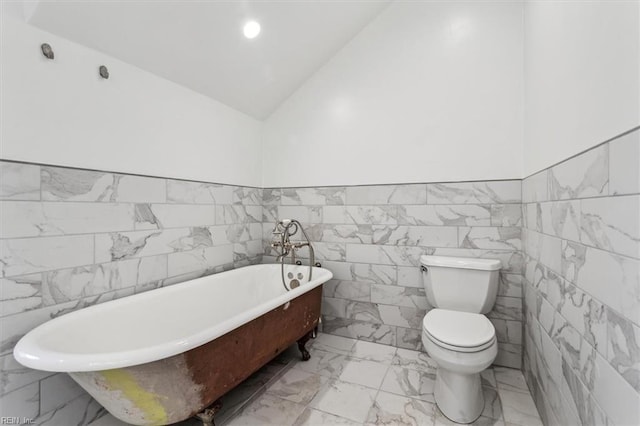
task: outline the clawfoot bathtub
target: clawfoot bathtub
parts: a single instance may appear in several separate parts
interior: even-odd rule
[[[15,347],[14,356],[21,364],[34,369],[67,373],[113,415],[124,422],[139,425],[164,425],[184,420],[203,410],[297,340],[304,355],[304,339],[317,325],[320,314],[322,284],[332,277],[331,271],[321,268],[313,268],[312,280],[307,283],[309,267],[287,265],[287,273],[303,274],[302,285],[286,292],[281,280],[280,265],[255,265],[209,276],[83,309],[52,320],[31,331]]]

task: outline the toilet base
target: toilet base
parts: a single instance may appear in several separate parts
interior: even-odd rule
[[[482,392],[480,373],[470,374],[460,374],[438,367],[434,392],[435,401],[439,408],[446,417],[455,422],[464,424],[471,423],[478,419],[482,413],[484,408],[484,398]]]

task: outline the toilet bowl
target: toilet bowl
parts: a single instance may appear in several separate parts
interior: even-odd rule
[[[444,415],[451,420],[458,423],[472,423],[482,414],[484,407],[480,373],[492,364],[497,355],[498,347],[494,326],[484,314],[489,313],[495,304],[501,261],[496,259],[477,259],[434,256],[422,256],[420,260],[424,287],[428,301],[433,308],[423,318],[422,340],[425,350],[437,365],[434,395],[436,403]]]
[[[422,342],[427,352],[437,365],[436,382],[434,394],[437,405],[446,417],[457,423],[472,423],[480,416],[484,408],[484,400],[482,392],[480,373],[492,364],[497,355],[497,342],[493,325],[484,315],[440,309],[433,309],[425,316],[423,323]]]

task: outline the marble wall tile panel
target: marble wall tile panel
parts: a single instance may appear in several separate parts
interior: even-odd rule
[[[596,353],[595,362],[595,367],[596,371],[592,394],[595,400],[605,413],[612,424],[629,425],[640,424],[640,395],[603,357]]]
[[[168,276],[172,277],[194,272],[207,271],[226,264],[232,264],[234,260],[234,245],[224,245],[222,246],[200,248],[189,251],[173,253],[168,255]]]
[[[224,205],[220,206],[216,206],[215,213],[215,224],[229,224],[252,223],[261,223],[263,214],[261,206],[241,205]],[[210,224],[214,224],[212,221]]]
[[[521,181],[517,180],[511,180],[507,181],[471,182],[436,184],[427,184],[427,204],[508,204],[513,203],[520,204],[522,199],[521,194]]]
[[[589,425],[594,426],[607,424],[606,416],[590,394],[589,391],[576,376],[573,369],[565,362],[563,362],[563,379],[569,394],[567,397],[571,398],[571,402],[575,407],[579,418],[583,425]]]
[[[587,248],[582,244],[569,241],[563,241],[561,245],[561,273],[563,277],[572,282],[575,282],[578,273],[584,264]]]
[[[537,204],[537,209],[539,216],[538,220],[541,226],[539,232],[568,240],[576,241],[580,241],[581,227],[581,201],[574,201],[549,202]]]
[[[605,307],[600,302],[578,288],[570,284],[566,284],[562,289],[561,299],[557,307],[558,311],[579,334],[592,346],[603,354],[606,354],[607,324],[607,317]]]
[[[316,261],[346,261],[346,248],[344,243],[333,243],[317,242],[313,244],[314,252]],[[303,259],[309,259],[309,251],[305,246],[303,248],[297,251],[296,255]]]
[[[40,166],[27,164],[3,162],[0,162],[0,199],[5,200],[40,200]]]
[[[256,223],[241,223],[243,224],[224,225],[220,225],[209,227],[202,227],[192,228],[192,232],[202,237],[193,241],[198,241],[202,246],[206,246],[210,245],[214,246],[223,245],[231,243],[244,243],[250,241],[259,240],[263,239],[263,232],[262,224]],[[193,245],[188,243],[188,246]]]
[[[56,202],[44,203],[7,201],[2,204],[2,214],[0,218],[0,238],[14,238],[48,236],[95,233],[134,229],[135,212],[133,204]]]
[[[552,339],[559,347],[562,357],[562,362],[567,362],[568,365],[572,367],[573,371],[588,388],[592,388],[594,377],[594,358],[597,353],[594,348],[583,339],[576,329],[566,322],[559,313],[555,313],[557,327],[553,334]]]
[[[397,213],[398,219],[398,223],[404,225],[443,226],[490,226],[494,218],[492,215],[495,206],[495,220],[497,221],[509,215],[513,213],[511,209],[503,210],[504,214],[500,212],[500,207],[505,205],[487,205],[461,204],[459,205],[399,205]]]
[[[77,425],[84,426],[90,424],[106,414],[105,409],[87,394],[79,397],[59,408],[44,414],[34,420],[35,424],[44,426]]]
[[[611,309],[607,309],[607,348],[606,355],[607,359],[613,368],[638,392],[640,392],[640,327],[634,324]]]
[[[233,200],[233,187],[226,185],[222,185],[200,182],[173,180],[167,180],[167,203],[190,204],[232,204]]]
[[[108,201],[113,202],[120,202],[139,203],[143,202],[150,203],[161,203],[167,201],[166,188],[166,182],[164,179],[130,175],[114,174],[112,188]]]
[[[521,228],[517,227],[460,227],[458,234],[459,247],[463,248],[482,249],[512,250],[517,251],[521,251]]]
[[[346,204],[353,205],[376,205],[381,204],[385,205],[390,204],[426,204],[427,200],[426,184],[409,184],[407,185],[388,185],[366,186],[352,186],[346,188]]]
[[[525,250],[527,254],[545,265],[553,271],[559,273],[562,269],[563,240],[562,239],[531,231],[524,232],[524,244]]]
[[[490,320],[494,326],[496,331],[496,336],[499,342],[504,343],[510,343],[518,345],[522,344],[522,321],[514,321],[502,319],[492,318]]]
[[[233,191],[232,196],[232,203],[235,204],[249,205],[262,206],[263,198],[263,191],[261,188],[249,187],[231,187]],[[217,204],[223,204],[222,202]]]
[[[413,266],[419,266],[419,257],[424,254],[429,254],[430,250],[425,248],[408,246],[391,246],[377,245],[355,244],[346,244],[346,260],[350,262],[365,263],[372,263],[386,265]]]
[[[391,304],[397,306],[409,307],[426,310],[428,306],[424,289],[408,287],[383,285],[377,284],[371,284],[371,302],[382,304]]]
[[[125,288],[157,281],[167,278],[167,255],[161,255],[101,264],[96,264],[73,268],[45,272],[42,287],[42,300],[44,306],[52,305],[80,299],[87,296],[93,296]]]
[[[14,358],[12,353],[9,353],[0,357],[0,395],[4,395],[15,390],[30,384],[39,382],[41,380],[55,373],[30,369],[19,364]]]
[[[523,246],[526,258],[524,307],[525,349],[524,359],[527,381],[534,391],[538,408],[551,423],[596,425],[605,424],[636,424],[640,419],[639,353],[640,289],[639,234],[640,201],[638,197],[640,160],[638,154],[640,132],[637,131],[579,155],[523,181],[523,201],[536,203],[524,204]],[[543,174],[547,174],[549,202],[545,202],[544,191],[540,189]],[[560,270],[557,264],[557,243],[560,242]]]
[[[549,169],[548,182],[548,188],[550,200],[576,199],[604,195],[608,195],[609,173],[609,144],[605,144],[588,151]]]
[[[352,224],[385,225],[393,225],[398,224],[398,206],[392,206],[386,205],[384,206],[324,206],[321,210],[321,222],[327,224]]]
[[[593,248],[587,248],[584,257],[584,262],[577,271],[573,282],[580,288],[600,301],[623,315],[636,324],[640,324],[640,260],[628,258]]]
[[[203,227],[183,228],[149,231],[124,232],[104,234],[96,234],[95,239],[95,260],[100,263],[176,252],[192,250],[201,247],[209,247],[221,244],[214,244],[213,235],[209,227]]]
[[[82,235],[80,236],[67,236],[40,238],[32,238],[0,240],[0,262],[3,277],[19,276],[38,272],[91,264],[94,260],[93,252],[94,240],[92,235]]]
[[[541,355],[535,355],[539,358],[537,362],[539,366],[537,377],[539,379],[537,382],[536,398],[538,402],[538,406],[542,416],[548,424],[559,426],[573,424],[580,424],[580,421],[576,413],[572,411],[570,406],[553,380],[548,370],[544,366]]]
[[[518,298],[498,296],[496,302],[492,311],[486,315],[490,318],[520,321],[522,320],[522,299]]]
[[[278,206],[274,206],[264,205],[263,208],[263,218],[262,220],[265,231],[265,236],[267,235],[266,231],[268,228],[269,236],[272,230],[275,224],[279,219]]]
[[[257,257],[261,256],[263,249],[262,245],[263,243],[261,239],[260,240],[256,240],[233,244],[233,261],[234,265],[241,265],[245,266],[251,264],[253,264]]]
[[[35,419],[39,414],[39,383],[33,383],[11,392],[4,395],[0,396],[0,410],[4,416],[11,417],[16,417],[30,419]]]
[[[295,205],[285,206],[277,206],[276,214],[273,221],[269,222],[275,226],[275,222],[284,219],[294,219],[298,220],[305,225],[308,225],[316,223],[322,223],[323,213],[323,209],[326,207],[318,206],[293,206]]]
[[[348,281],[356,281],[369,283],[388,284],[393,284],[396,280],[396,267],[389,265],[381,265],[361,263],[356,263],[329,261],[325,261],[324,266],[331,270],[334,275],[334,279]]]
[[[517,369],[521,368],[522,362],[522,346],[519,344],[508,343],[498,342],[498,355],[494,361],[494,365],[502,366]]]
[[[44,379],[40,383],[40,412],[45,413],[61,407],[84,394],[83,389],[66,374],[63,373],[59,374],[55,374]]]
[[[51,201],[81,201],[104,202],[166,202],[166,181],[162,179],[128,175],[122,175],[103,172],[55,167],[41,166],[41,186],[42,200]]]
[[[396,283],[397,269],[395,266],[370,264],[362,264],[352,263],[349,268],[351,279],[376,284],[385,284],[390,285]]]
[[[397,266],[397,285],[408,287],[423,288],[422,274],[419,267],[415,266]]]
[[[330,317],[334,317],[366,321],[377,323],[383,323],[378,307],[378,306],[369,302],[360,302],[351,300],[323,297],[322,314]],[[395,324],[387,324],[391,326]]]
[[[207,228],[210,232],[213,245],[220,245],[230,243],[237,243],[261,239],[263,235],[262,232],[262,224],[258,223],[243,223],[245,224],[226,225],[222,225],[210,227]],[[271,234],[271,228],[268,233]]]
[[[38,308],[42,306],[42,274],[38,273],[24,276],[0,279],[0,317],[14,314]]]
[[[410,226],[400,225],[396,226],[392,225],[373,225],[373,244],[379,244],[401,246],[436,247],[458,247],[458,228],[445,226]]]
[[[41,191],[43,200],[52,201],[111,201],[112,186],[114,182],[113,174],[95,171],[70,169],[55,167],[43,167],[41,169]]]
[[[325,333],[367,341],[381,344],[392,345],[396,345],[396,327],[378,323],[353,319],[335,317],[328,315],[323,315],[323,332]]]
[[[522,297],[522,274],[500,273],[500,280],[498,290],[498,295],[501,296],[520,298]]]
[[[549,200],[548,191],[548,170],[545,170],[528,177],[522,181],[522,203],[528,203],[545,201]]]
[[[324,242],[359,243],[368,244],[372,244],[373,231],[371,225],[340,225],[318,224],[313,224],[305,229],[311,241]],[[303,235],[296,234],[295,239],[303,239]]]
[[[426,309],[414,307],[406,307],[394,305],[384,305],[380,304],[377,306],[382,323],[389,325],[393,325],[401,327],[421,330],[423,317],[426,315]]]
[[[369,302],[371,301],[371,284],[365,282],[353,281],[348,281],[332,279],[323,285],[323,295],[330,298],[349,299],[347,300]]]
[[[522,226],[522,204],[495,204],[491,206],[491,226],[518,227]]]
[[[137,205],[138,213],[136,223],[136,229],[151,229],[174,228],[193,226],[204,226],[220,224],[242,223],[242,221],[227,221],[226,218],[227,209],[233,209],[237,207],[242,211],[243,206],[222,206],[218,207],[211,205],[168,204],[152,204],[150,205]],[[146,211],[144,215],[140,213],[142,210]],[[217,221],[218,217],[222,217],[221,221]]]
[[[531,203],[522,205],[523,215],[523,232],[526,230],[530,230],[538,232],[541,232],[542,230],[540,207],[540,203]]]
[[[561,324],[557,324],[557,320],[562,318],[556,316],[556,312],[554,307],[545,299],[541,298],[538,312],[537,317],[540,323],[541,328],[546,332],[546,335],[550,338],[556,333],[558,329],[561,325],[565,324],[565,321],[562,321]]]
[[[584,244],[623,255],[640,259],[640,195],[599,198],[581,200],[581,228],[580,241]]]
[[[262,206],[278,206],[281,202],[281,195],[282,191],[281,188],[263,188],[263,199]]]
[[[281,205],[344,205],[346,200],[346,187],[312,187],[310,188],[282,188],[280,201]]]
[[[610,180],[609,185],[609,195],[636,194],[640,193],[640,168],[638,164],[640,156],[640,129],[639,129],[609,143],[609,176]]]

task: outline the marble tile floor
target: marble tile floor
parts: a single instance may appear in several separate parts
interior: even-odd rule
[[[434,402],[435,364],[425,353],[320,333],[308,346],[312,356],[308,362],[302,361],[296,348],[292,347],[229,393],[223,399],[224,408],[216,417],[216,426],[248,426],[271,425],[283,426],[316,425],[456,425],[442,414]],[[485,408],[481,416],[473,425],[520,426],[536,426],[542,424],[522,374],[519,370],[493,366],[482,374]],[[92,424],[96,426],[116,426],[122,425],[109,415]],[[194,426],[202,424],[192,419],[178,424],[182,426]]]

